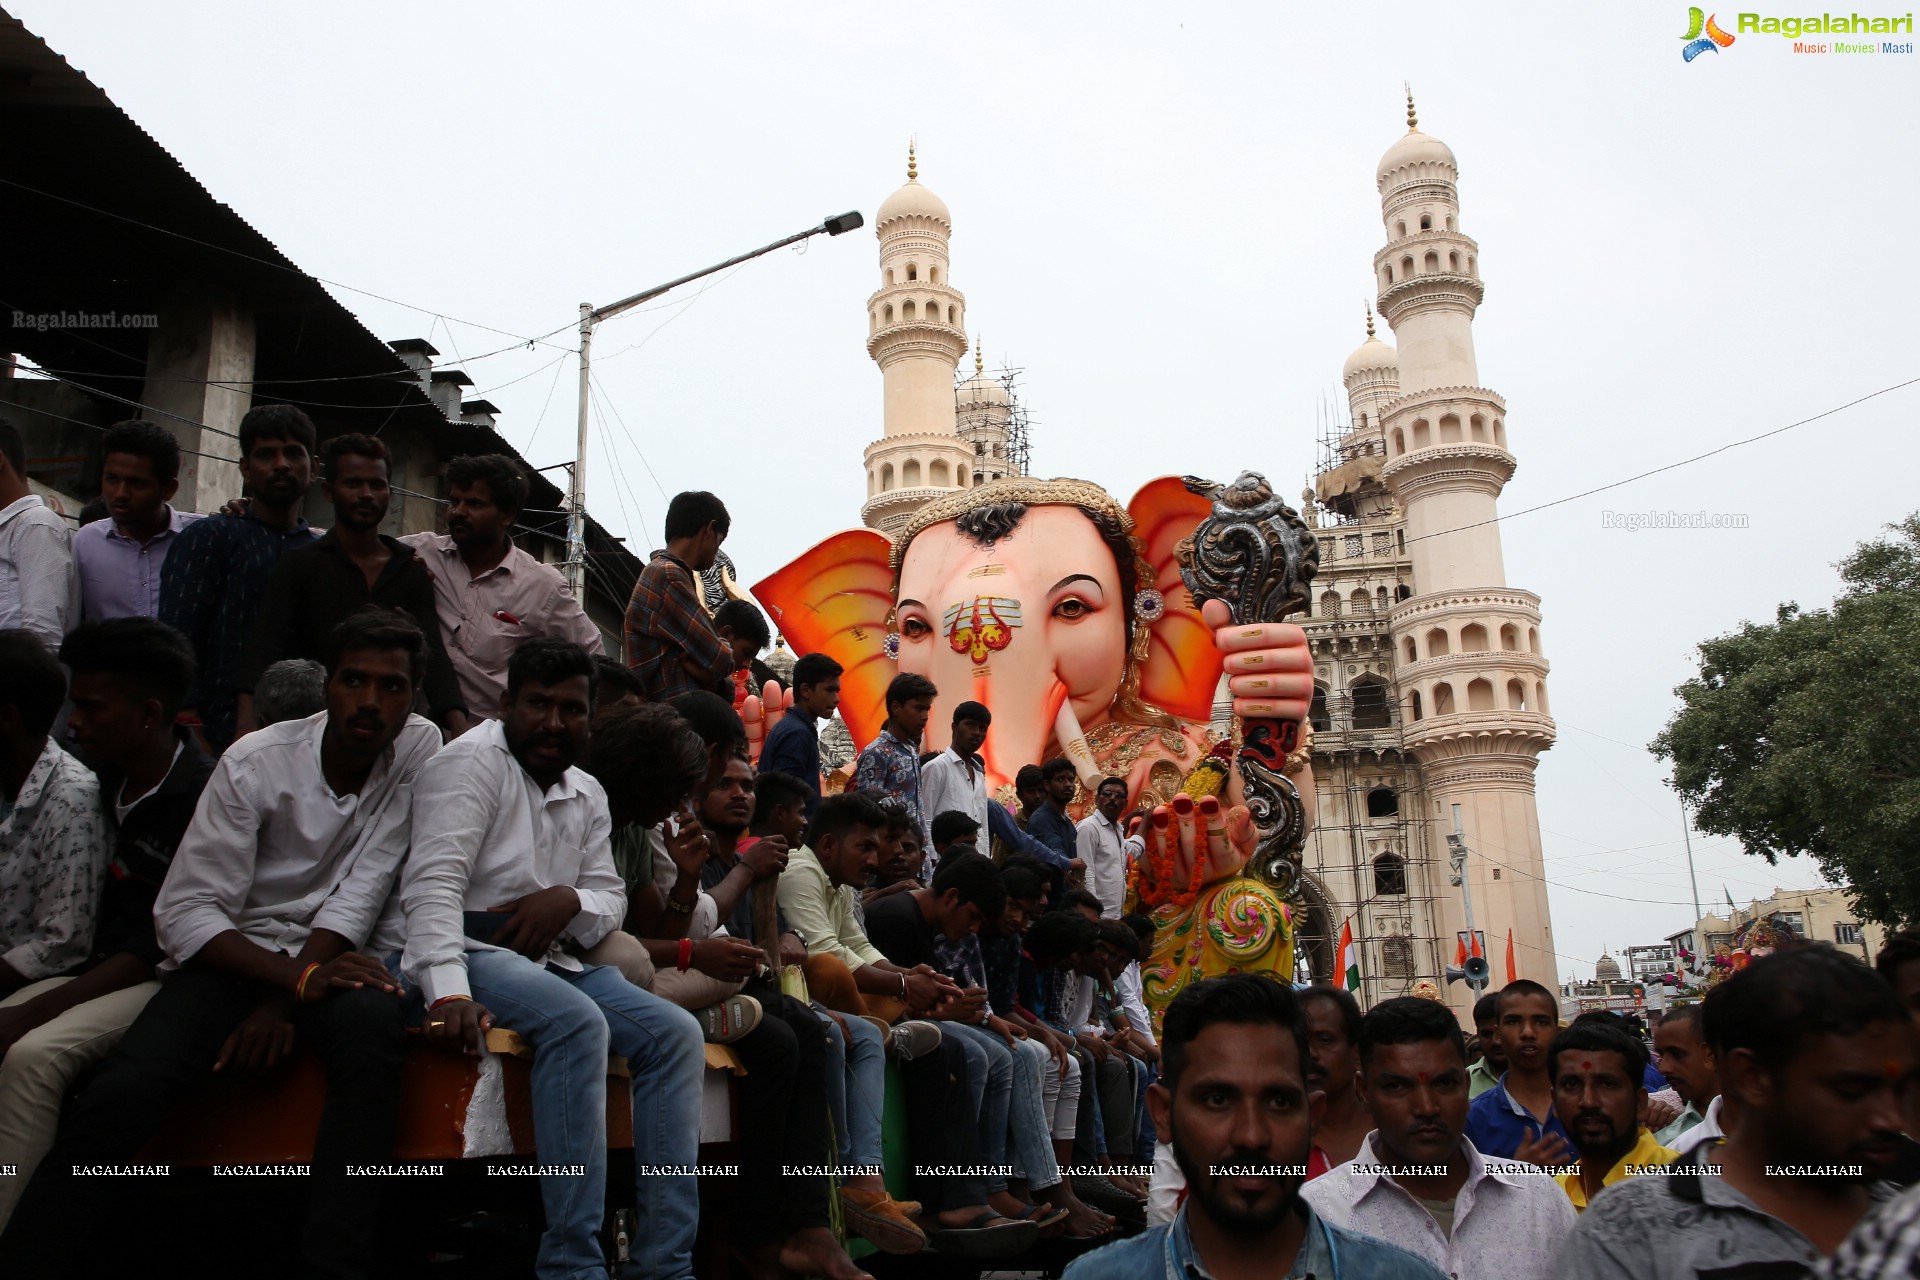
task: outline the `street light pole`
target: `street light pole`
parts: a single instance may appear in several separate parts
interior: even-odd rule
[[[1690,821],[1688,817],[1685,800],[1681,797],[1680,806],[1682,811],[1683,831],[1696,923],[1702,916],[1690,840]]]
[[[835,237],[865,225],[861,213],[849,212],[825,219],[821,224],[598,308],[588,303],[580,303],[578,396],[576,453],[572,471],[569,499],[567,578],[570,589],[577,599],[585,600],[585,521],[586,517],[585,484],[590,395],[590,348],[593,331],[599,323],[681,286],[822,233]]]
[[[1450,851],[1450,862],[1453,873],[1462,889],[1464,911],[1470,955],[1466,980],[1474,993],[1476,1002],[1490,979],[1487,974],[1475,975],[1472,971],[1473,953],[1480,951],[1475,924],[1469,877],[1466,868],[1468,850],[1464,838],[1460,805],[1454,803],[1451,807],[1454,830],[1447,838]],[[1483,955],[1478,957],[1490,970],[1490,961]]]

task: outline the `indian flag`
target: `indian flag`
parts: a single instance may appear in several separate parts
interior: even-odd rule
[[[1336,952],[1332,984],[1335,988],[1357,993],[1360,985],[1360,973],[1352,933],[1350,916],[1343,924]]]

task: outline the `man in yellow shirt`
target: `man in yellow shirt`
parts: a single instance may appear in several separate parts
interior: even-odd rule
[[[1669,1164],[1677,1153],[1660,1145],[1641,1121],[1649,1098],[1643,1083],[1650,1056],[1641,1041],[1624,1031],[1598,1021],[1580,1023],[1558,1033],[1547,1050],[1547,1064],[1556,1113],[1562,1118],[1580,1155],[1577,1165],[1558,1177],[1577,1211],[1584,1212],[1592,1198],[1609,1185]]]

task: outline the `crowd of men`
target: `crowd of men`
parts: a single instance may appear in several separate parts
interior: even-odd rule
[[[1755,961],[1642,1038],[1615,1014],[1561,1020],[1554,992],[1523,979],[1480,1001],[1473,1049],[1443,1004],[1403,997],[1361,1011],[1349,992],[1245,976],[1195,983],[1172,1003],[1158,1037],[1141,995],[1154,925],[1126,911],[1127,867],[1140,852],[1123,779],[1102,780],[1074,822],[1075,769],[1062,758],[1020,770],[1015,811],[986,794],[987,707],[957,703],[945,752],[921,752],[937,688],[905,673],[886,689],[886,723],[840,792],[823,784],[818,728],[839,701],[840,665],[801,654],[756,762],[739,708],[769,637],[764,617],[742,600],[708,613],[698,591],[731,523],[713,494],[680,494],[632,594],[617,660],[556,572],[513,544],[528,480],[511,458],[461,457],[447,466],[446,534],[385,536],[391,462],[375,437],[330,438],[321,482],[334,522],[319,534],[301,517],[319,448],[312,422],[291,406],[260,406],[239,431],[246,501],[200,517],[173,510],[180,451],[164,428],[123,422],[104,436],[103,514],[74,533],[28,489],[19,435],[0,421],[0,1275],[78,1275],[125,1184],[87,1172],[133,1166],[174,1109],[218,1076],[268,1074],[303,1052],[324,1069],[299,1261],[314,1276],[369,1276],[392,1196],[364,1171],[392,1160],[406,1048],[479,1056],[506,1030],[531,1047],[530,1098],[544,1216],[536,1273],[580,1278],[607,1266],[609,1057],[625,1060],[635,1183],[628,1274],[674,1280],[693,1274],[706,1044],[736,1057],[737,1204],[726,1242],[752,1276],[862,1277],[843,1240],[858,1235],[883,1252],[1011,1260],[1054,1238],[1086,1251],[1068,1276],[1611,1277],[1911,1275],[1920,1231],[1920,1144],[1906,1136],[1920,1022],[1920,934],[1896,934],[1874,970],[1827,947],[1800,947]],[[890,1063],[903,1100],[908,1166],[887,1173],[882,1117]]]

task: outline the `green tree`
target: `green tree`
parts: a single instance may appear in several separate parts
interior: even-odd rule
[[[1694,809],[1698,830],[1740,839],[1744,851],[1773,863],[1782,855],[1813,856],[1830,880],[1851,887],[1862,916],[1894,927],[1920,920],[1920,512],[1888,528],[1893,537],[1862,545],[1838,566],[1844,587],[1831,608],[1803,612],[1795,603],[1782,604],[1772,625],[1751,624],[1699,645],[1700,674],[1674,690],[1683,706],[1649,747],[1657,757],[1673,761],[1674,786]]]

